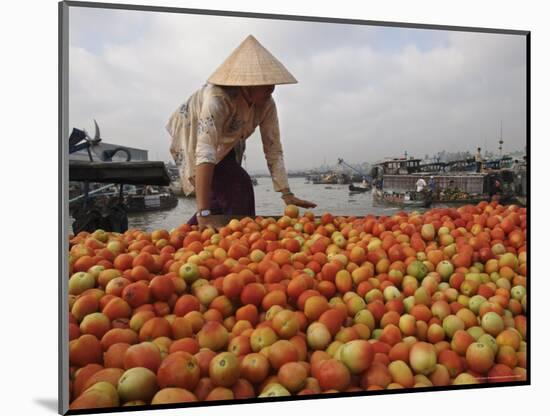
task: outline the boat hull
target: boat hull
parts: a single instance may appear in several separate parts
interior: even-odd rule
[[[407,208],[419,208],[428,207],[431,205],[431,201],[426,199],[406,199],[404,194],[384,193],[378,190],[373,192],[373,201],[380,204],[400,207]]]
[[[351,184],[350,184],[348,189],[350,193],[363,193],[367,192],[372,189],[369,187],[358,187]]]
[[[138,196],[134,196],[126,198],[126,204],[128,213],[133,213],[154,211],[167,210],[171,209],[177,206],[178,202],[178,199],[174,194],[162,194]]]

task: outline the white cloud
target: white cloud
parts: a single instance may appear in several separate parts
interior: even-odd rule
[[[372,27],[226,17],[83,9],[71,17],[70,76],[70,126],[91,129],[93,117],[98,120],[105,140],[150,150],[150,158],[168,159],[168,136],[163,127],[173,110],[201,85],[230,52],[251,32],[287,66],[300,83],[276,88],[275,95],[278,107],[287,168],[314,167],[325,159],[332,164],[339,156],[351,162],[374,161],[382,157],[400,155],[404,151],[421,156],[443,150],[472,150],[480,144],[496,151],[500,120],[503,120],[505,149],[522,149],[525,143],[525,40],[520,36],[438,31],[431,33],[394,28],[381,29]],[[265,170],[260,139],[254,135],[248,142],[247,167],[251,170]]]

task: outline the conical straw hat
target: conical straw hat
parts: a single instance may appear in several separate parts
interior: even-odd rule
[[[250,34],[232,53],[210,77],[207,81],[213,84],[227,86],[244,86],[288,84],[297,83],[297,81],[283,65]]]

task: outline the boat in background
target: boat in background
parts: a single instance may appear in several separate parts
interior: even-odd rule
[[[127,209],[129,213],[145,212],[152,211],[167,210],[175,208],[178,203],[178,197],[167,187],[157,187],[147,186],[133,194],[126,195],[124,199]]]
[[[326,173],[313,173],[306,176],[306,183],[317,184],[330,185],[334,185],[339,184],[339,185],[352,183],[352,177],[346,173],[336,172],[328,172]]]
[[[352,184],[350,184],[348,188],[350,193],[363,193],[368,192],[372,188],[370,185],[365,187],[363,186],[356,186]]]
[[[178,202],[177,196],[171,191],[169,187],[148,185],[144,186],[136,185],[123,185],[122,192],[114,185],[100,186],[100,184],[92,184],[93,189],[89,191],[86,203],[98,209],[102,209],[113,205],[116,203],[122,203],[127,213],[134,213],[151,211],[168,210],[177,206]],[[71,213],[81,209],[84,201],[84,197],[75,197],[70,202],[69,207]]]
[[[373,205],[383,205],[396,206],[406,208],[428,208],[431,204],[431,200],[420,193],[414,192],[386,192],[376,188],[372,188]]]
[[[490,201],[495,197],[504,203],[521,203],[521,196],[525,196],[526,180],[526,164],[516,161],[512,166],[512,158],[506,156],[501,158],[484,162],[481,171],[477,172],[478,167],[474,160],[467,159],[445,163],[441,162],[425,164],[421,164],[419,159],[409,158],[394,158],[380,162],[372,168],[373,183],[377,191],[373,193],[373,200],[379,203],[400,206],[460,205],[469,204],[476,204],[483,201]],[[429,188],[422,192],[416,192],[416,183],[421,177],[425,180]]]

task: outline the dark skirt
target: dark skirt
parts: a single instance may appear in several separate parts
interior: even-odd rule
[[[210,210],[212,215],[224,215],[255,216],[255,204],[253,187],[251,179],[247,172],[237,162],[234,150],[232,150],[214,168],[210,201]],[[196,213],[188,220],[188,224],[193,225],[197,224]]]

